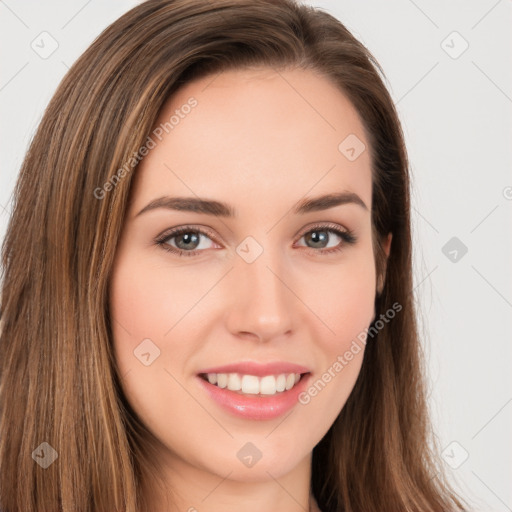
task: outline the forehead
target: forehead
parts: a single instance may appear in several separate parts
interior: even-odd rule
[[[357,193],[367,205],[371,205],[371,167],[368,142],[358,113],[342,91],[328,79],[310,70],[297,69],[276,71],[267,67],[228,71],[199,79],[182,86],[162,108],[152,133],[160,128],[158,137],[151,135],[157,145],[143,158],[136,173],[135,186],[137,203],[166,194],[209,197],[233,203],[247,201],[261,209],[260,203],[274,199],[294,202],[302,196],[347,190]],[[357,152],[366,147],[356,159],[347,158],[346,147],[355,143]]]

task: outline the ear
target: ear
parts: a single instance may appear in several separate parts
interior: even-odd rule
[[[392,233],[390,233],[382,240],[382,248],[385,254],[385,258],[384,267],[382,273],[378,276],[377,283],[377,294],[379,295],[382,293],[385,281],[386,276],[387,262],[390,252],[392,237]]]

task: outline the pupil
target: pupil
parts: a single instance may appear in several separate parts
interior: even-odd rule
[[[186,247],[186,245],[191,243],[191,238],[194,239],[193,242],[198,243],[198,238],[197,234],[190,233],[186,233],[181,235],[178,237],[178,241],[181,238],[185,240],[184,245],[185,243],[185,248],[189,248],[191,247]],[[181,244],[177,243],[178,246]]]
[[[325,231],[315,231],[311,232],[310,237],[315,244],[321,243],[326,241],[327,237]],[[320,233],[322,235],[317,235]]]

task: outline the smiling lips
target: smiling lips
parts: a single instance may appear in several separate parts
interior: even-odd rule
[[[277,362],[262,363],[250,361],[241,361],[243,362],[233,363],[221,366],[212,367],[200,370],[199,374],[217,373],[238,373],[244,375],[250,375],[262,377],[264,376],[297,373],[302,374],[311,372],[310,368],[297,364],[279,361]]]
[[[226,388],[231,391],[236,391],[242,394],[251,394],[272,395],[292,389],[299,381],[301,377],[301,373],[291,373],[287,374],[283,373],[276,376],[270,375],[260,377],[252,375],[244,375],[237,373],[210,373],[200,375],[211,384],[221,388]]]
[[[299,381],[302,374],[310,373],[309,369],[303,366],[291,363],[283,362],[261,363],[246,361],[205,369],[200,372],[199,376],[222,389],[227,388],[228,390],[235,391],[246,394],[253,394],[272,395],[292,389]]]
[[[235,415],[248,419],[262,420],[275,418],[283,414],[297,404],[299,393],[304,390],[311,373],[307,367],[290,363],[278,362],[265,364],[250,362],[243,362],[205,369],[197,375],[201,384],[211,398],[225,409]]]

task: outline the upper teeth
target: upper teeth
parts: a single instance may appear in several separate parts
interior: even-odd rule
[[[261,377],[250,375],[243,375],[236,373],[207,373],[207,380],[212,384],[216,385],[221,388],[226,388],[232,391],[241,391],[247,394],[259,394],[272,395],[278,392],[282,392],[286,390],[290,390],[300,379],[300,373],[282,374],[275,376],[272,375]]]

